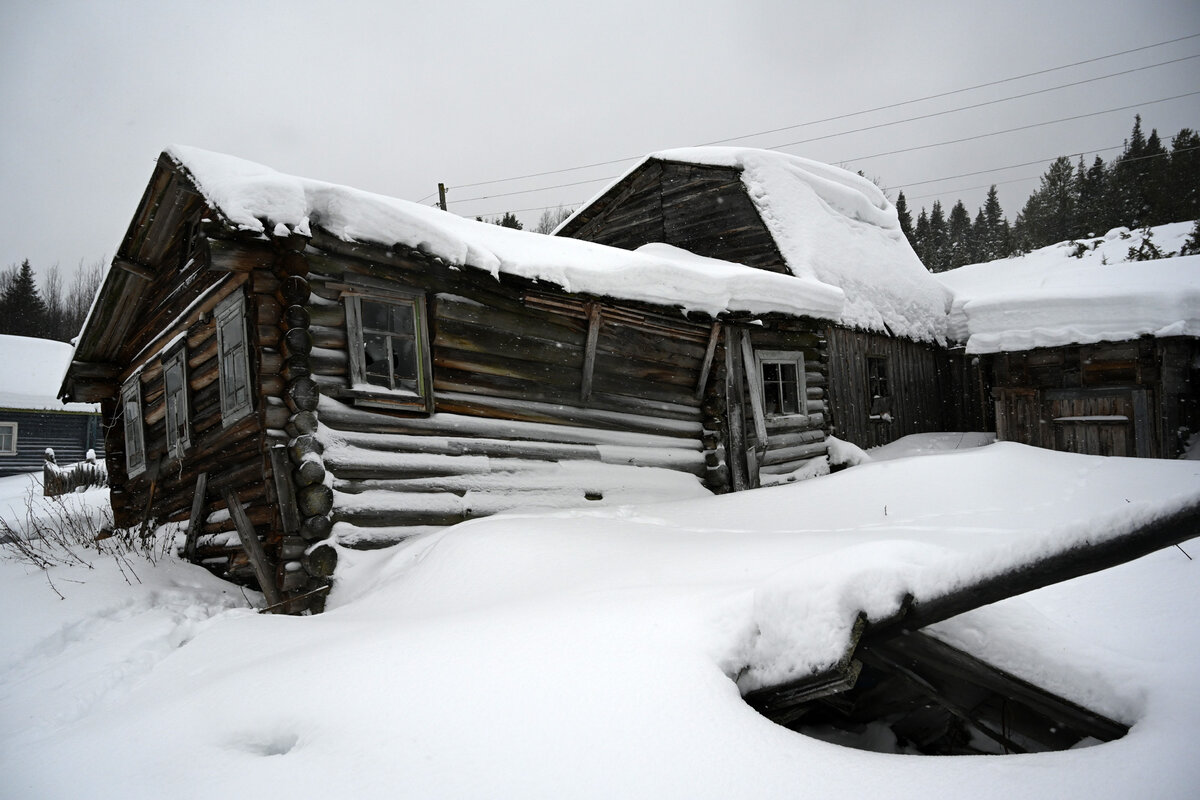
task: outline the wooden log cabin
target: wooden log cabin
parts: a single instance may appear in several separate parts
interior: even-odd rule
[[[1200,275],[1200,255],[1154,261],[1106,265],[1098,255],[1072,269],[1033,276],[1020,264],[981,273],[990,265],[972,265],[940,276],[956,293],[950,328],[989,377],[998,439],[1047,448],[1091,455],[1175,458],[1184,450],[1190,436],[1200,430]],[[1127,247],[1118,228],[1107,236],[1120,251]]]
[[[102,458],[104,444],[101,432],[99,408],[92,404],[77,403],[63,404],[56,396],[59,382],[71,359],[72,348],[68,343],[13,335],[0,335],[0,374],[5,375],[4,386],[0,388],[0,477],[42,471],[48,451],[52,451],[59,464],[84,461],[90,450]]]
[[[844,291],[844,311],[826,321],[821,332],[828,346],[828,392],[832,435],[865,448],[881,445],[913,433],[949,430],[979,430],[986,422],[974,363],[951,359],[944,345],[950,294],[928,273],[901,232],[894,207],[872,182],[840,169],[776,151],[704,146],[653,153],[564,221],[555,234],[631,249],[649,242],[664,242],[704,256],[729,260],[769,272],[814,278]]]
[[[504,229],[414,204],[282,174],[242,160],[178,146],[162,154],[86,323],[61,392],[66,399],[102,404],[113,511],[119,526],[179,525],[187,556],[230,578],[261,587],[271,607],[293,612],[321,609],[341,547],[379,547],[434,528],[505,510],[579,507],[725,492],[823,471],[829,422],[827,319],[842,312],[843,294],[820,281],[708,259],[662,245],[639,252]]]

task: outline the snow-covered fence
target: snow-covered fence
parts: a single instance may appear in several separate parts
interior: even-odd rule
[[[46,448],[44,456],[43,481],[43,494],[48,497],[62,495],[80,489],[106,486],[108,479],[105,461],[98,461],[94,450],[88,450],[85,460],[61,467],[56,463],[54,449]]]

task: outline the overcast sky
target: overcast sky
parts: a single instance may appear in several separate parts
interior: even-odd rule
[[[0,0],[0,267],[28,258],[40,270],[57,262],[64,270],[114,254],[163,147],[178,142],[236,155],[291,173],[432,204],[439,180],[448,184],[452,211],[472,216],[515,210],[530,225],[547,205],[580,203],[605,185],[603,181],[508,196],[502,193],[617,176],[633,161],[481,186],[471,184],[639,156],[658,149],[712,142],[849,114],[1095,58],[1093,63],[898,107],[741,139],[736,144],[770,147],[863,171],[896,194],[902,188],[914,209],[940,198],[947,208],[960,196],[974,215],[990,183],[998,183],[1004,210],[1011,221],[1053,156],[1084,151],[1111,159],[1128,134],[1137,110],[1167,143],[1182,126],[1200,130],[1200,94],[1153,104],[1149,102],[1200,90],[1200,57],[1097,80],[1102,76],[1200,54],[1200,37],[1154,47],[1145,47],[1200,32],[1198,0],[1019,0],[1015,2],[718,2],[390,2],[71,2]],[[1086,114],[1086,118],[876,158],[869,156]],[[988,105],[855,133],[843,132],[981,103]],[[1033,161],[1038,164],[930,183],[924,181]],[[1003,102],[992,101],[1079,81],[1088,83]]]

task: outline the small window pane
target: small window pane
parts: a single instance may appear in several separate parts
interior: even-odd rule
[[[380,331],[385,331],[389,330],[388,326],[389,320],[389,306],[374,302],[364,301],[361,303],[362,321],[364,329],[368,329]]]
[[[366,334],[364,338],[364,354],[366,377],[368,383],[390,387],[391,366],[389,356],[389,337],[378,334]]]
[[[15,453],[15,425],[11,424],[0,424],[0,453],[4,453],[8,454]]]
[[[390,305],[390,332],[403,334],[409,336],[413,335],[414,327],[414,321],[413,308],[408,305]]]

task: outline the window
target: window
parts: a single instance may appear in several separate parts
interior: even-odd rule
[[[787,351],[756,351],[755,356],[761,381],[764,414],[768,418],[807,414],[807,396],[805,384],[804,361],[802,353]]]
[[[190,446],[190,427],[189,423],[186,348],[182,347],[163,359],[164,396],[166,405],[166,433],[168,458],[182,458],[185,452]]]
[[[17,452],[17,437],[18,423],[12,422],[4,422],[0,424],[0,455],[15,455]]]
[[[252,406],[250,383],[249,354],[247,343],[244,296],[239,290],[221,302],[217,307],[215,316],[218,347],[220,392],[222,423],[226,427],[250,413]]]
[[[431,409],[431,371],[425,327],[425,306],[423,294],[385,296],[346,295],[346,304],[352,389],[365,397],[375,396],[384,400],[387,404]]]
[[[146,460],[144,444],[143,421],[141,405],[140,376],[135,374],[124,383],[121,392],[121,403],[124,420],[125,454],[127,475],[133,478],[146,470]]]
[[[870,419],[880,421],[890,421],[890,385],[888,377],[887,357],[869,355],[866,359],[867,375],[867,385],[870,401]]]

